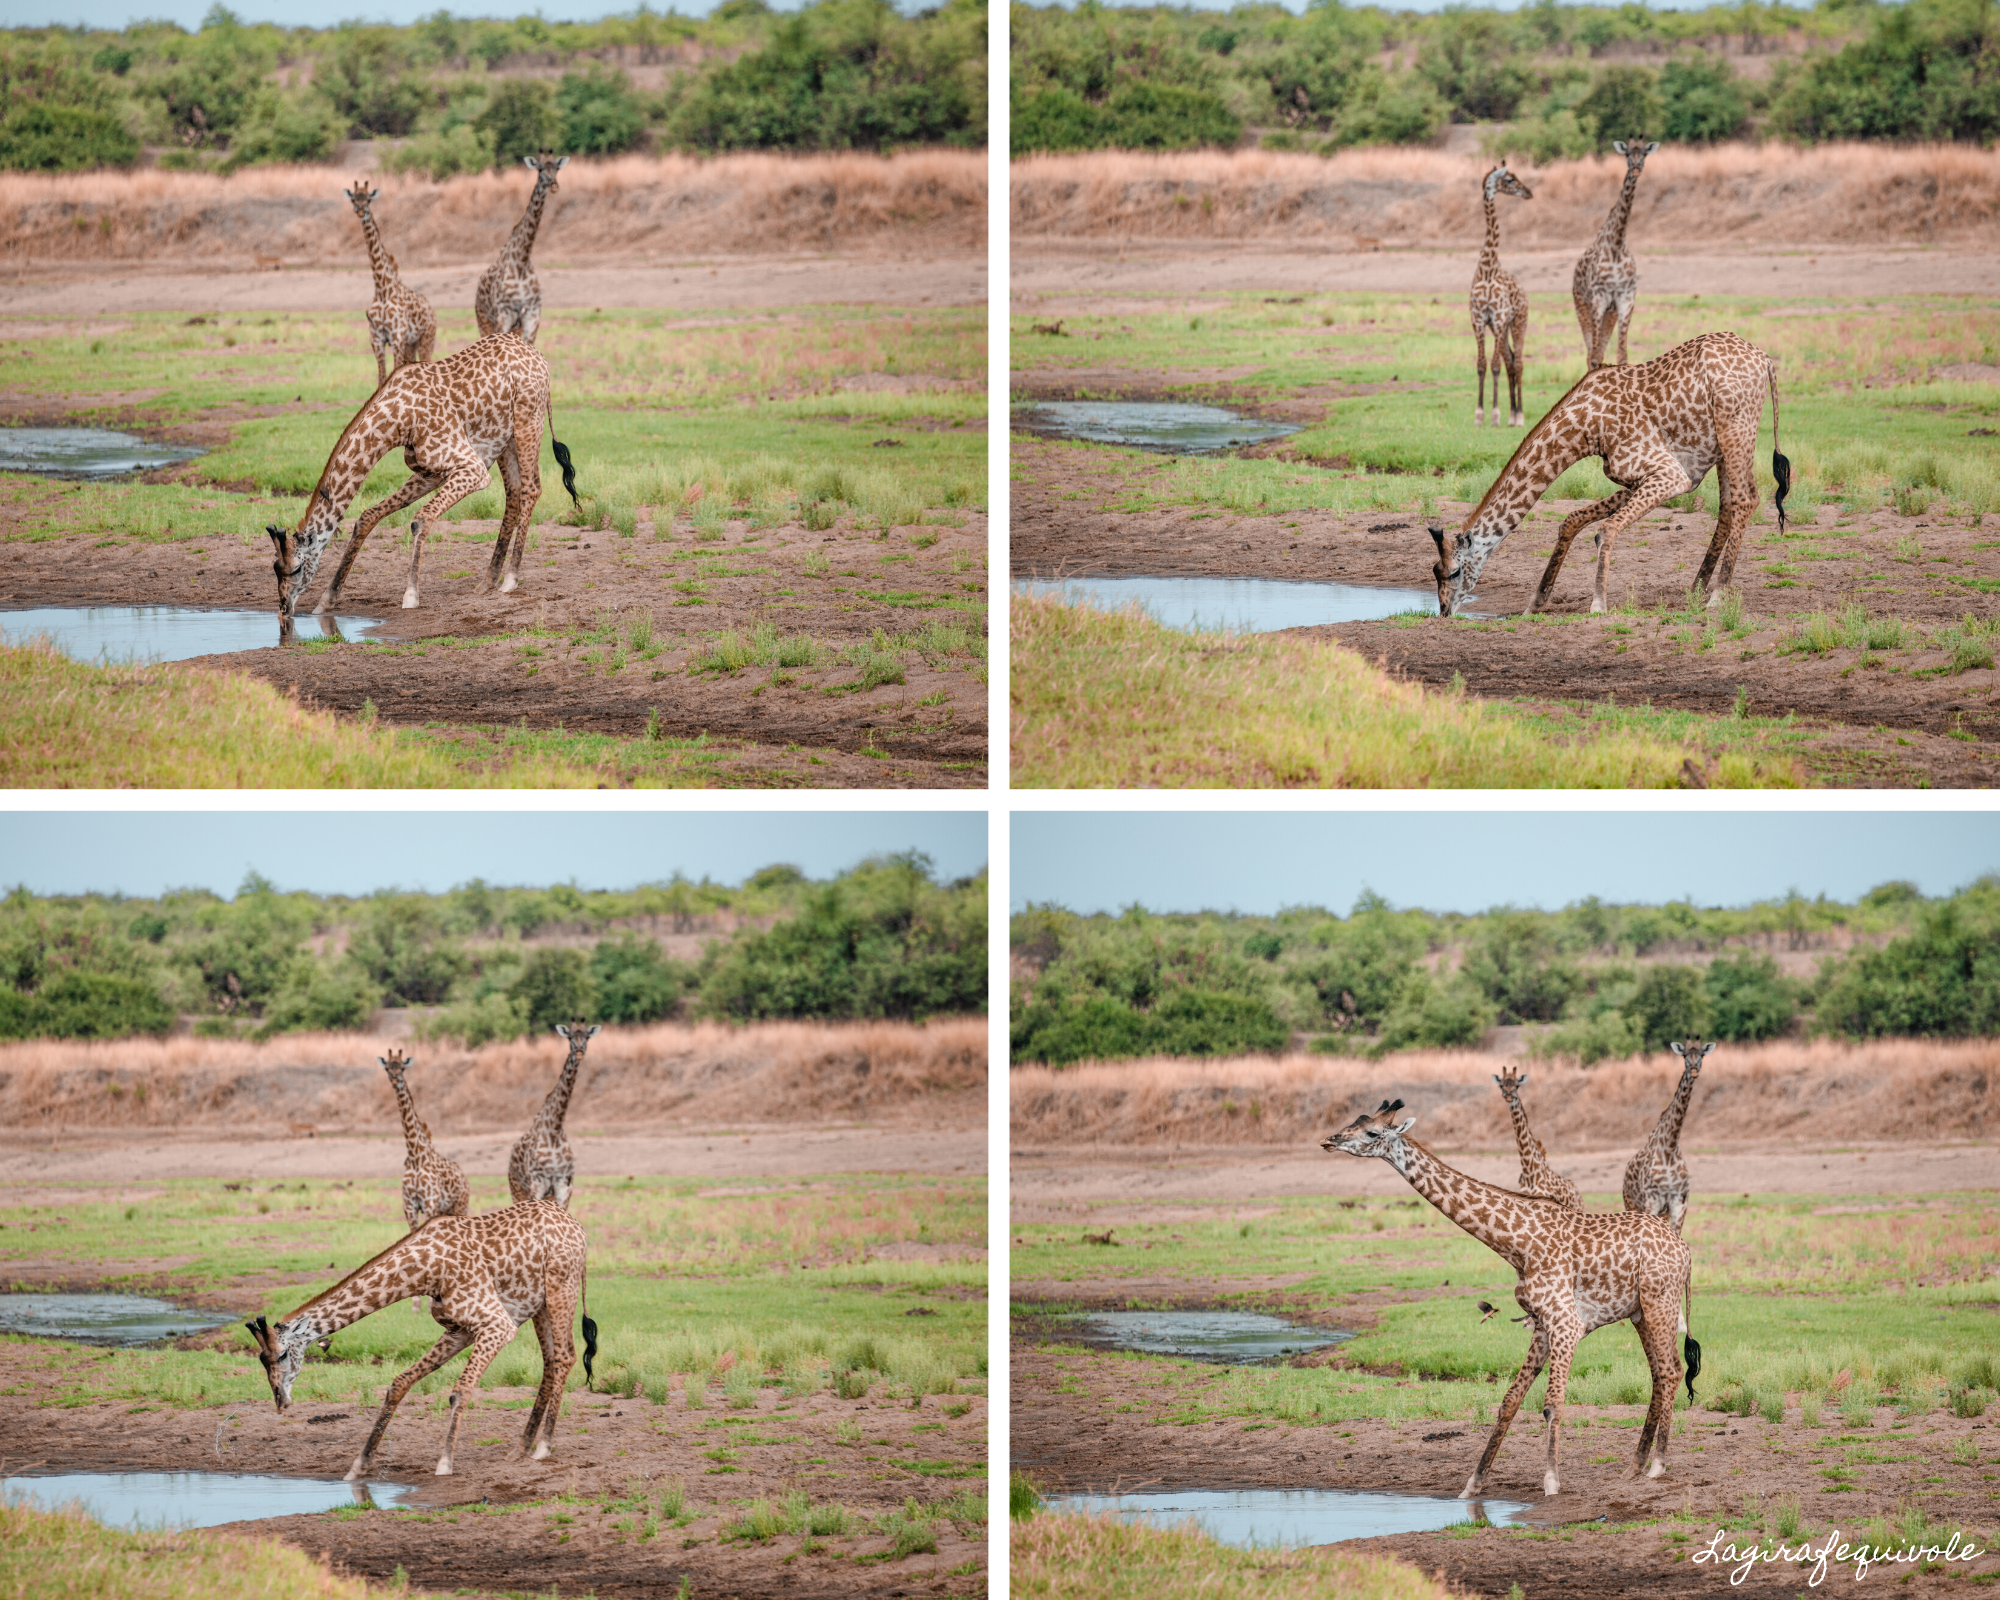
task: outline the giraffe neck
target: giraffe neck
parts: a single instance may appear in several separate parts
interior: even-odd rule
[[[1510,1192],[1480,1182],[1445,1165],[1420,1144],[1406,1137],[1399,1140],[1388,1159],[1414,1188],[1467,1233],[1506,1260],[1519,1272],[1525,1260],[1522,1244],[1542,1219],[1531,1203]]]
[[[396,265],[383,243],[372,212],[363,211],[361,217],[377,294],[395,285],[398,280]]]
[[[1618,199],[1608,215],[1600,231],[1600,239],[1619,251],[1624,248],[1626,230],[1641,171],[1639,167],[1628,167],[1628,171]]]
[[[1684,1068],[1674,1096],[1663,1112],[1656,1130],[1656,1141],[1662,1149],[1670,1150],[1676,1145],[1691,1101],[1691,1095],[1698,1073],[1698,1068],[1690,1066]]]
[[[1524,1109],[1516,1095],[1508,1095],[1507,1101],[1516,1134],[1517,1144],[1524,1169],[1541,1169],[1546,1167],[1546,1155],[1543,1147],[1531,1132]]]
[[[508,246],[508,255],[521,266],[526,266],[538,228],[549,187],[539,177],[524,212],[511,233]]]
[[[1485,237],[1480,259],[1480,275],[1485,278],[1499,269],[1499,233],[1497,209],[1494,194],[1488,190],[1483,193],[1485,224]]]
[[[401,1300],[414,1296],[438,1293],[438,1273],[407,1250],[408,1238],[382,1252],[330,1289],[308,1301],[283,1320],[288,1329],[299,1332],[308,1339],[323,1338]]]
[[[583,1055],[583,1051],[572,1047],[558,1082],[547,1096],[539,1121],[544,1131],[552,1137],[559,1137],[562,1131],[568,1104],[574,1088]]]
[[[378,462],[394,448],[411,443],[407,424],[385,431],[379,431],[378,396],[366,403],[347,427],[331,453],[299,527],[301,532],[311,531],[315,537],[330,536]]]
[[[1556,479],[1587,455],[1596,453],[1560,402],[1534,425],[1466,522],[1464,529],[1510,533]]]
[[[432,1141],[427,1127],[418,1115],[413,1098],[399,1073],[390,1077],[399,1106],[408,1148],[413,1152],[430,1148]]]

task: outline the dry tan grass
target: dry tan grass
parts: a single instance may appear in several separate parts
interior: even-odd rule
[[[572,1129],[629,1130],[725,1120],[754,1122],[905,1121],[976,1127],[984,1121],[987,1023],[971,1017],[928,1023],[772,1023],[733,1028],[718,1024],[608,1028],[590,1045],[572,1108]],[[0,1046],[0,1128],[20,1130],[115,1128],[272,1131],[293,1123],[325,1132],[395,1128],[395,1103],[377,1061],[384,1042],[360,1033],[287,1036],[268,1044],[188,1038],[86,1042],[30,1041]],[[410,1085],[433,1132],[458,1134],[518,1127],[534,1114],[563,1064],[562,1041],[551,1036],[472,1050],[418,1045]]]
[[[1478,181],[1491,164],[1486,158],[1422,148],[1349,150],[1331,158],[1266,151],[1035,155],[1013,163],[1011,186],[1013,234],[1035,238],[1314,239],[1349,249],[1356,234],[1394,245],[1473,244],[1483,235]],[[1782,245],[1906,242],[2000,243],[2000,152],[1957,146],[1828,145],[1804,150],[1776,144],[1662,149],[1649,160],[1629,225],[1635,247],[1748,243]],[[1566,246],[1593,237],[1622,180],[1622,162],[1604,158],[1558,163],[1538,172],[1517,163],[1535,198],[1504,207],[1503,239],[1512,246]]]
[[[537,242],[537,259],[549,264],[718,253],[774,255],[835,249],[976,253],[985,250],[986,162],[984,152],[932,150],[881,157],[857,152],[796,156],[756,153],[713,158],[632,156],[570,163],[548,207]],[[342,193],[358,176],[323,167],[252,167],[228,177],[156,170],[65,175],[0,174],[0,232],[9,260],[232,260],[248,268],[256,256],[280,256],[288,268],[367,265],[357,221]],[[384,174],[368,180],[382,190],[374,212],[403,268],[488,260],[498,249],[526,203],[533,176],[518,167],[435,182],[421,176]]]
[[[1512,1127],[1492,1078],[1502,1059],[1474,1051],[1400,1053],[1379,1061],[1301,1056],[1200,1061],[1169,1059],[1087,1064],[1061,1071],[1024,1065],[1011,1073],[1011,1131],[1016,1148],[1027,1145],[1310,1144],[1386,1098],[1403,1098],[1426,1142],[1446,1148],[1512,1148]],[[1985,1139],[2000,1131],[2000,1041],[1941,1042],[1900,1040],[1874,1044],[1779,1041],[1756,1046],[1719,1045],[1704,1066],[1689,1113],[1701,1147],[1770,1145],[1773,1141]],[[1681,1067],[1676,1057],[1663,1053],[1593,1066],[1530,1065],[1527,1101],[1537,1134],[1554,1149],[1590,1150],[1626,1147],[1652,1123],[1672,1092]]]

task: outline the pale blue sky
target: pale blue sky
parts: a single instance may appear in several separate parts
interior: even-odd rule
[[[1345,915],[1365,887],[1399,907],[1474,913],[1500,904],[1555,909],[1594,894],[1608,902],[1662,902],[1689,896],[1700,905],[1732,906],[1798,891],[1848,901],[1887,879],[1911,879],[1928,895],[1946,893],[2000,867],[2000,817],[1992,813],[1515,813],[1486,810],[1471,796],[1460,809],[1418,813],[1016,813],[1012,820],[1010,909],[1051,901],[1078,912],[1117,911],[1135,902],[1153,910],[1217,910],[1267,915],[1286,905],[1318,905]]]
[[[202,887],[231,896],[252,867],[286,890],[359,895],[390,887],[438,893],[478,876],[497,886],[541,886],[574,880],[581,888],[618,890],[669,878],[676,871],[734,885],[765,865],[788,861],[816,880],[830,877],[870,855],[917,848],[931,856],[943,880],[972,874],[986,864],[987,820],[983,812],[746,812],[737,814],[509,812],[451,813],[314,812],[275,805],[267,812],[15,813],[0,817],[0,891],[23,883],[34,893],[118,892],[143,898],[173,887]]]

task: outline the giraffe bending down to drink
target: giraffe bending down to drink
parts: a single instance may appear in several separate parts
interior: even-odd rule
[[[1530,431],[1448,547],[1441,523],[1428,525],[1438,553],[1433,567],[1441,615],[1449,617],[1471,600],[1487,559],[1560,475],[1583,458],[1601,457],[1606,477],[1622,486],[1616,493],[1565,518],[1528,613],[1547,609],[1570,544],[1583,528],[1601,522],[1591,613],[1606,611],[1609,563],[1616,537],[1664,500],[1696,489],[1712,467],[1717,471],[1721,512],[1696,581],[1714,607],[1732,577],[1742,538],[1757,505],[1754,458],[1764,396],[1768,390],[1773,412],[1773,468],[1780,533],[1785,528],[1784,501],[1790,486],[1790,462],[1777,450],[1778,406],[1774,361],[1762,351],[1733,333],[1707,333],[1638,366],[1600,367],[1585,374]]]
[[[1683,1373],[1674,1335],[1683,1336],[1690,1401],[1701,1349],[1687,1334],[1691,1295],[1690,1250],[1660,1218],[1629,1213],[1579,1213],[1544,1198],[1525,1196],[1479,1182],[1439,1161],[1426,1147],[1406,1136],[1415,1119],[1393,1120],[1401,1100],[1384,1104],[1323,1141],[1323,1149],[1386,1160],[1447,1217],[1506,1261],[1519,1275],[1515,1296],[1534,1331],[1529,1351],[1499,1407],[1493,1432],[1459,1498],[1478,1499],[1516,1412],[1544,1365],[1549,1373],[1543,1416],[1547,1425],[1543,1489],[1547,1496],[1558,1494],[1561,1410],[1572,1360],[1581,1339],[1598,1328],[1627,1319],[1636,1325],[1652,1377],[1652,1398],[1627,1476],[1663,1474],[1676,1387]]]
[[[571,1320],[581,1312],[587,1385],[597,1347],[597,1326],[587,1314],[585,1232],[560,1206],[540,1200],[474,1216],[434,1218],[274,1325],[261,1316],[248,1324],[281,1414],[290,1405],[292,1388],[310,1345],[400,1300],[426,1295],[444,1335],[425,1356],[391,1383],[376,1421],[345,1479],[351,1482],[368,1474],[391,1418],[411,1387],[470,1346],[471,1354],[449,1397],[450,1413],[436,1475],[451,1475],[455,1432],[480,1378],[525,1322],[533,1319],[544,1363],[541,1385],[521,1437],[522,1456],[537,1460],[547,1457],[565,1385],[577,1361]]]
[[[411,1230],[435,1216],[468,1216],[470,1206],[469,1187],[460,1167],[436,1148],[428,1128],[418,1114],[404,1076],[412,1061],[399,1049],[392,1049],[388,1057],[378,1058],[388,1076],[398,1103],[406,1139],[406,1155],[402,1188],[403,1211]]]
[[[1682,1227],[1691,1185],[1687,1164],[1679,1149],[1678,1141],[1704,1059],[1715,1045],[1691,1041],[1670,1043],[1669,1048],[1684,1062],[1677,1088],[1645,1143],[1628,1166],[1623,1183],[1623,1199],[1626,1212],[1666,1217],[1677,1234]]]
[[[576,499],[574,466],[567,446],[554,439],[549,368],[540,353],[511,334],[485,338],[441,361],[409,365],[392,373],[341,433],[296,529],[266,528],[276,549],[281,644],[294,638],[294,613],[343,517],[377,462],[399,446],[412,476],[401,488],[359,515],[344,557],[313,614],[320,614],[337,604],[345,580],[368,536],[381,520],[429,494],[433,498],[412,517],[412,559],[403,607],[419,605],[418,579],[427,530],[455,504],[487,485],[497,461],[505,489],[505,509],[482,593],[516,589],[530,515],[540,495],[539,455],[545,414],[566,490]]]
[[[374,281],[374,298],[366,314],[378,370],[378,389],[391,371],[413,362],[428,362],[432,357],[437,329],[435,314],[424,297],[401,282],[394,257],[386,250],[370,207],[381,191],[361,185],[345,192],[362,224]]]
[[[1486,386],[1486,335],[1490,331],[1494,336],[1492,424],[1501,425],[1500,382],[1503,367],[1508,378],[1511,426],[1524,426],[1522,383],[1528,304],[1517,280],[1499,264],[1499,228],[1495,197],[1498,192],[1532,200],[1532,193],[1509,171],[1504,160],[1486,174],[1482,187],[1486,234],[1469,296],[1475,342],[1478,395],[1474,418],[1475,425],[1482,423]]]
[[[539,283],[529,259],[549,193],[558,187],[557,174],[568,158],[555,158],[545,151],[537,157],[523,156],[524,164],[538,175],[526,208],[494,264],[482,275],[475,292],[475,319],[482,335],[513,331],[532,344],[538,330],[542,304]]]
[[[1647,157],[1659,147],[1657,142],[1643,144],[1617,141],[1612,148],[1626,160],[1627,170],[1620,194],[1591,247],[1580,257],[1573,274],[1573,300],[1584,340],[1588,368],[1603,366],[1614,324],[1618,335],[1618,366],[1627,365],[1627,333],[1636,298],[1637,266],[1624,240],[1641,170]]]
[[[1580,1194],[1573,1182],[1553,1169],[1548,1160],[1545,1149],[1530,1129],[1525,1111],[1520,1100],[1520,1090],[1528,1080],[1525,1072],[1516,1074],[1510,1066],[1504,1073],[1493,1075],[1512,1117],[1520,1160],[1520,1190],[1526,1195],[1553,1200],[1572,1211],[1583,1212]]]
[[[589,1041],[600,1031],[601,1024],[585,1028],[580,1021],[554,1028],[568,1043],[568,1055],[561,1073],[530,1128],[515,1145],[509,1158],[508,1179],[510,1193],[517,1202],[532,1199],[550,1199],[566,1207],[573,1187],[575,1167],[574,1156],[564,1130],[566,1112]]]

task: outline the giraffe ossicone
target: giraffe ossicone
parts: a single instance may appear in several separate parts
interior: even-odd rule
[[[391,1419],[412,1386],[469,1347],[471,1354],[451,1391],[449,1415],[436,1475],[451,1475],[456,1433],[480,1378],[525,1322],[533,1320],[543,1360],[541,1385],[520,1440],[522,1457],[545,1459],[569,1375],[577,1361],[572,1322],[581,1314],[587,1384],[597,1347],[597,1327],[587,1313],[587,1241],[583,1230],[560,1206],[538,1200],[475,1216],[437,1218],[413,1231],[275,1324],[260,1316],[247,1323],[280,1413],[287,1409],[308,1349],[349,1325],[404,1299],[426,1296],[443,1336],[422,1359],[392,1380],[368,1437],[345,1478],[352,1482],[368,1474]]]
[[[1683,1370],[1673,1331],[1685,1328],[1691,1285],[1689,1248],[1661,1218],[1624,1212],[1587,1213],[1480,1182],[1442,1162],[1408,1134],[1416,1119],[1392,1120],[1402,1103],[1386,1101],[1322,1142],[1322,1149],[1385,1160],[1457,1226],[1501,1256],[1517,1273],[1515,1296],[1533,1331],[1529,1351],[1498,1409],[1494,1429],[1460,1497],[1480,1499],[1506,1434],[1529,1389],[1544,1367],[1548,1369],[1544,1493],[1559,1493],[1562,1408],[1573,1357],[1582,1339],[1597,1328],[1629,1319],[1637,1328],[1652,1378],[1652,1397],[1627,1475],[1658,1476],[1664,1469],[1676,1389]],[[1698,1348],[1683,1341],[1692,1367]]]
[[[378,462],[399,446],[412,475],[400,489],[359,514],[345,554],[313,613],[322,615],[338,603],[346,578],[369,535],[380,521],[428,495],[430,500],[412,516],[412,556],[403,607],[419,605],[418,583],[426,535],[450,508],[488,483],[497,464],[505,487],[505,507],[482,592],[510,592],[517,587],[529,520],[541,491],[539,460],[544,417],[567,492],[576,500],[573,463],[566,445],[555,440],[549,368],[541,354],[510,333],[482,339],[441,361],[406,365],[390,375],[342,431],[296,529],[267,526],[276,554],[281,644],[293,640],[295,611],[351,503]]]
[[[1584,528],[1601,522],[1591,613],[1607,610],[1609,565],[1617,536],[1662,502],[1697,488],[1712,468],[1717,472],[1720,507],[1717,523],[1695,583],[1714,607],[1728,585],[1758,498],[1753,460],[1766,393],[1773,412],[1773,470],[1780,533],[1785,527],[1784,500],[1790,486],[1790,464],[1777,448],[1779,406],[1774,360],[1734,333],[1706,333],[1637,366],[1601,367],[1586,373],[1529,432],[1448,545],[1442,523],[1428,524],[1438,555],[1433,565],[1441,616],[1452,616],[1473,598],[1487,560],[1561,474],[1581,460],[1597,456],[1618,492],[1565,518],[1556,535],[1555,546],[1527,612],[1547,610],[1570,544]]]

